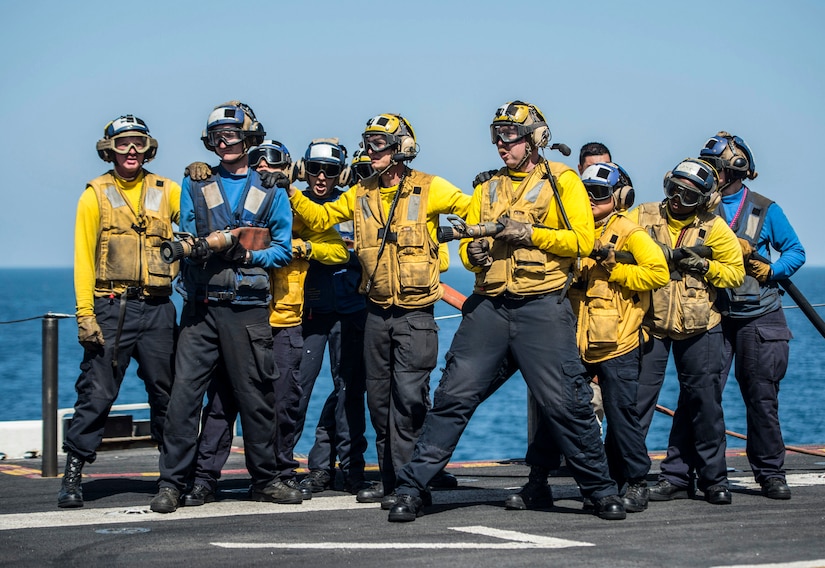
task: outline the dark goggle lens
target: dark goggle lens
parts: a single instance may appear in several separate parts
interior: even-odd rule
[[[363,179],[369,177],[374,174],[374,170],[370,163],[361,163],[355,165],[354,169],[359,179]]]
[[[275,148],[257,148],[249,154],[249,164],[254,167],[258,165],[262,159],[266,161],[270,166],[275,167],[287,166],[289,161],[283,152]]]
[[[609,186],[597,184],[585,184],[585,187],[590,198],[595,201],[602,201],[612,197],[613,193],[613,189]]]
[[[227,146],[231,146],[240,142],[243,140],[243,131],[239,129],[223,129],[221,130],[212,130],[207,132],[207,141],[211,146],[216,147],[222,142]]]
[[[704,198],[704,195],[699,191],[693,188],[688,187],[670,180],[665,188],[665,193],[668,199],[671,199],[678,196],[681,204],[687,207],[691,207],[699,205]]]
[[[326,178],[334,178],[340,175],[342,169],[341,165],[322,162],[308,161],[306,164],[306,170],[309,175],[318,176],[323,172]]]

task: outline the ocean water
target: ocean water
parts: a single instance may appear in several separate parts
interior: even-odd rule
[[[0,420],[35,420],[41,418],[42,384],[42,316],[48,312],[74,314],[72,271],[69,267],[52,269],[0,269],[0,398],[3,402],[0,412]],[[793,333],[789,369],[780,389],[780,416],[786,445],[800,445],[825,442],[825,408],[822,384],[825,362],[822,355],[825,340],[786,295],[786,315]],[[518,373],[479,408],[471,420],[454,454],[454,461],[523,458],[527,444],[527,397],[524,383]],[[58,408],[71,408],[75,401],[74,385],[83,351],[76,341],[75,319],[61,319],[59,323]],[[312,394],[304,433],[295,451],[307,454],[314,440],[314,429],[323,403],[332,386],[326,363]],[[431,387],[436,388],[451,339],[460,321],[454,308],[441,301],[436,310],[439,327],[439,364],[432,376]],[[825,303],[825,267],[804,267],[792,280],[813,305]],[[727,430],[745,434],[746,430],[744,408],[736,381],[730,377],[723,398]],[[146,393],[131,364],[116,404],[146,402]],[[657,412],[647,442],[650,450],[660,450],[667,447],[670,418]],[[465,295],[471,292],[472,276],[458,265],[443,275],[443,281]],[[678,394],[678,384],[671,360],[659,404],[674,410]],[[374,434],[368,425],[368,462],[375,463]],[[728,447],[744,447],[745,441],[728,436]],[[138,412],[134,416],[139,419],[149,417]],[[16,323],[6,323],[14,320],[29,320]]]

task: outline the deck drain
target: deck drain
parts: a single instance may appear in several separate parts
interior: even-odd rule
[[[99,534],[122,535],[145,533],[150,532],[150,528],[136,527],[119,527],[115,528],[111,528],[97,529],[94,531]]]
[[[150,514],[149,509],[131,508],[117,511],[111,511],[104,514],[112,516],[129,515],[141,515]]]

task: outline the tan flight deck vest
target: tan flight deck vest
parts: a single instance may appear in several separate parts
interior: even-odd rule
[[[411,309],[430,306],[436,303],[443,294],[440,284],[438,246],[431,236],[427,223],[428,196],[431,182],[434,176],[409,169],[400,188],[401,193],[390,226],[385,228],[391,232],[379,259],[378,254],[386,224],[386,218],[378,186],[378,176],[373,176],[360,182],[357,189],[354,215],[355,227],[355,249],[363,270],[360,292],[366,294],[366,284],[371,274],[375,274],[368,296],[371,301],[384,308],[395,306]]]
[[[628,353],[639,346],[642,322],[651,302],[651,295],[649,291],[640,292],[628,289],[615,282],[608,282],[609,274],[595,259],[585,258],[582,262],[581,282],[570,289],[569,296],[574,311],[577,315],[577,342],[582,359],[589,363],[596,363]],[[612,243],[616,251],[622,250],[627,240],[633,233],[643,230],[640,226],[620,215],[613,215],[599,239],[603,244]]]
[[[490,256],[493,264],[476,274],[475,292],[487,296],[497,296],[506,292],[517,295],[538,295],[560,289],[564,286],[574,258],[561,257],[533,246],[527,247],[514,247],[501,240],[491,239]],[[481,203],[480,218],[481,222],[495,221],[505,214],[516,221],[532,224],[542,224],[554,199],[554,194],[550,182],[542,177],[546,171],[544,165],[540,164],[523,180],[516,191],[506,169],[502,169],[481,186]],[[570,168],[560,163],[550,162],[551,173],[556,179]]]
[[[178,272],[178,263],[167,264],[162,261],[160,253],[161,242],[172,238],[171,211],[169,203],[170,180],[145,171],[142,188],[140,211],[135,214],[128,200],[117,187],[113,174],[109,172],[87,183],[97,195],[100,214],[100,232],[96,253],[96,274],[95,297],[104,297],[112,293],[121,294],[129,287],[143,286],[143,294],[149,296],[170,296],[172,292],[172,281]]]
[[[672,280],[665,286],[653,291],[652,306],[645,318],[645,324],[654,336],[682,339],[707,331],[721,322],[721,316],[714,304],[717,294],[716,289],[701,278],[685,272],[680,280]],[[649,234],[660,243],[671,247],[672,240],[667,224],[666,203],[651,202],[639,205],[638,224],[648,230]],[[683,229],[683,234],[680,246],[687,247],[702,245],[716,218],[714,214],[702,211],[697,213],[694,222]]]

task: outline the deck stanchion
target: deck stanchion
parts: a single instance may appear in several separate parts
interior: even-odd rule
[[[58,316],[50,313],[44,316],[42,322],[42,443],[42,477],[57,477],[57,400],[58,378]]]

